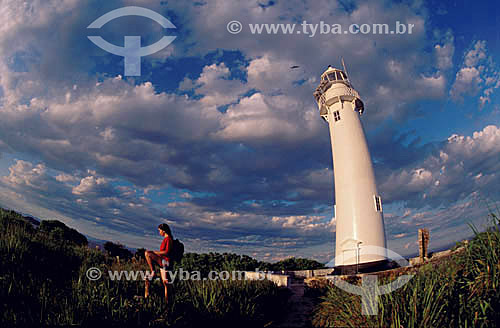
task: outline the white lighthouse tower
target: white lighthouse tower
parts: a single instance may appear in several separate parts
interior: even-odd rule
[[[334,170],[335,192],[336,244],[335,267],[339,267],[341,272],[348,272],[352,269],[363,270],[379,266],[386,262],[386,242],[382,209],[382,201],[377,191],[372,164],[363,128],[359,117],[365,109],[357,91],[353,89],[346,72],[329,66],[327,70],[321,75],[321,81],[314,94],[322,118],[329,124]],[[379,251],[383,248],[383,254]],[[380,250],[375,253],[374,249]]]

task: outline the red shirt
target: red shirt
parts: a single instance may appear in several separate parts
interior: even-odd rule
[[[169,253],[172,243],[172,239],[171,237],[167,235],[167,237],[165,237],[160,247],[160,251],[168,251]],[[166,255],[161,255],[162,258],[168,261],[170,261],[169,257]]]

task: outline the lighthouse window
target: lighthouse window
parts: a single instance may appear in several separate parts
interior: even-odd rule
[[[381,197],[379,196],[374,195],[375,204],[375,208],[377,212],[382,212],[382,210]]]
[[[340,119],[340,115],[339,111],[335,111],[334,113],[333,111],[333,114],[335,122],[339,121]]]
[[[333,82],[337,80],[336,79],[335,72],[330,73],[328,75],[328,79]]]

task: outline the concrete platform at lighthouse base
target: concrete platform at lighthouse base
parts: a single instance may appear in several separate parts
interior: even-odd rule
[[[338,266],[334,267],[333,275],[350,275],[360,273],[367,273],[387,270],[396,267],[393,263],[387,260],[381,260],[379,261],[367,262],[358,264]]]

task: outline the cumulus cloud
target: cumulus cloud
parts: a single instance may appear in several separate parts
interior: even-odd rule
[[[370,124],[375,124],[392,115],[405,119],[414,115],[414,107],[403,105],[419,99],[440,99],[444,97],[446,85],[441,63],[433,63],[432,54],[425,49],[425,10],[418,4],[408,6],[362,1],[353,4],[348,9],[341,3],[329,1],[316,1],[305,4],[301,3],[290,6],[285,2],[277,2],[267,7],[253,2],[242,4],[221,5],[221,1],[212,1],[196,6],[187,7],[179,3],[173,5],[179,12],[189,27],[189,41],[196,45],[189,49],[187,53],[200,54],[216,47],[239,50],[251,61],[247,67],[248,85],[267,93],[284,93],[296,101],[307,99],[312,103],[311,90],[318,84],[318,77],[329,63],[339,67],[341,55],[345,58],[353,81],[368,105],[366,114],[370,116]],[[313,38],[306,35],[251,34],[247,24],[274,23],[296,23],[298,27],[303,20],[309,23],[336,23],[346,27],[353,23],[385,23],[392,27],[395,23],[394,16],[400,21],[415,25],[412,34],[402,36],[380,35],[342,35],[318,34]],[[226,31],[225,23],[235,19],[241,20],[244,30],[235,37]],[[379,92],[382,88],[389,91],[394,100],[388,103]],[[440,46],[446,47],[446,53],[450,52],[450,40]],[[298,70],[289,70],[292,65],[300,65]],[[437,68],[433,73],[427,72],[429,67]]]
[[[40,192],[42,193],[52,191],[60,191],[65,192],[66,190],[60,186],[56,179],[51,178],[47,174],[47,167],[43,164],[34,165],[29,162],[21,160],[17,160],[16,163],[9,168],[9,175],[2,177],[2,182],[7,185],[15,187],[20,190],[27,189],[33,192]]]
[[[467,94],[472,95],[476,95],[480,89],[480,85],[483,81],[480,76],[480,72],[474,67],[464,67],[457,73],[456,78],[452,88],[449,94],[455,99],[460,99],[460,97]]]
[[[451,98],[456,101],[463,101],[465,96],[475,96],[480,94],[479,103],[481,107],[491,101],[490,95],[500,86],[500,73],[497,69],[491,57],[487,55],[486,41],[479,41],[474,43],[471,49],[465,53],[462,66],[456,74],[455,80],[451,88],[450,93]]]
[[[479,193],[486,199],[494,199],[499,195],[496,187],[500,181],[497,173],[500,168],[500,130],[498,126],[490,125],[480,131],[474,132],[472,136],[452,135],[441,146],[419,161],[393,172],[388,176],[383,178],[384,182],[380,187],[386,200],[390,202],[399,201],[406,202],[410,208],[421,208],[425,206],[437,207],[452,204],[473,194]]]
[[[448,30],[444,35],[443,40],[441,44],[435,44],[434,48],[436,59],[436,66],[441,70],[447,70],[453,67],[453,57],[455,49],[454,44],[454,37],[451,31]]]
[[[113,186],[110,180],[98,175],[94,172],[86,172],[78,183],[78,175],[73,176],[57,171],[52,172],[42,163],[35,165],[29,162],[21,160],[17,160],[9,169],[9,175],[1,177],[2,188],[9,191],[13,195],[22,195],[23,201],[31,206],[46,208],[57,213],[55,217],[48,218],[68,217],[72,220],[79,220],[84,229],[95,232],[93,227],[88,223],[98,217],[105,222],[104,227],[122,232],[135,233],[143,233],[143,226],[153,225],[157,222],[162,222],[158,211],[153,208],[147,208],[151,201],[130,187],[118,186]],[[9,200],[2,197],[2,203]]]
[[[257,253],[264,258],[286,257],[286,250],[305,246],[311,254],[331,254],[318,247],[331,244],[334,221],[331,216],[334,200],[328,128],[319,117],[312,93],[328,63],[337,66],[342,55],[346,60],[351,78],[366,104],[365,128],[370,132],[386,119],[408,120],[415,115],[415,102],[444,99],[446,87],[445,71],[450,69],[454,49],[451,31],[436,41],[427,39],[427,15],[422,3],[401,4],[361,1],[347,8],[340,3],[328,1],[297,3],[278,2],[264,6],[256,2],[211,1],[192,5],[182,2],[159,3],[145,0],[140,4],[174,19],[180,37],[163,53],[142,59],[144,76],[134,79],[122,77],[122,59],[104,52],[87,40],[86,25],[107,11],[126,5],[137,5],[136,1],[65,1],[2,2],[0,35],[0,150],[22,154],[37,160],[15,161],[1,182],[11,200],[19,196],[42,211],[44,207],[67,217],[78,218],[93,235],[103,239],[128,233],[132,245],[141,246],[151,234],[144,229],[163,221],[169,222],[198,250],[227,247],[243,251],[249,243],[282,246],[280,252],[262,246]],[[443,158],[435,154],[434,147],[426,147],[422,155],[402,147],[403,141],[377,139],[374,147],[384,147],[400,155],[379,172],[388,179],[382,188],[388,202],[406,200],[411,207],[421,206],[426,198],[432,206],[469,193],[453,187],[456,176],[470,173],[473,178],[462,180],[489,189],[496,180],[485,160],[483,171],[459,162],[465,153],[454,149],[451,140],[442,145]],[[234,19],[247,23],[296,23],[306,19],[309,23],[329,22],[347,26],[352,23],[395,23],[395,19],[415,25],[412,35],[318,35],[313,38],[305,35],[251,35],[247,28],[238,36],[227,34],[226,23]],[[498,83],[481,43],[464,58],[464,69],[455,82],[453,95],[458,97],[469,90],[468,84],[478,85],[486,103]],[[110,24],[101,33],[118,45],[124,33],[141,32],[138,24]],[[497,133],[489,127],[471,139],[482,146]],[[152,27],[151,39],[164,32],[157,27]],[[239,60],[233,60],[224,51],[237,53]],[[486,158],[487,152],[476,150],[475,156]],[[443,166],[443,176],[438,178],[436,168]],[[166,67],[170,59],[179,67]],[[171,69],[163,81],[158,76]],[[185,67],[182,60],[197,63]],[[96,225],[107,228],[105,235]],[[175,87],[164,87],[167,81]]]
[[[48,218],[56,218],[67,222],[81,227],[95,238],[114,240],[127,239],[129,246],[142,247],[145,241],[148,247],[156,247],[152,240],[146,241],[147,237],[151,238],[156,224],[167,221],[173,228],[175,232],[181,235],[184,241],[190,243],[189,249],[193,251],[223,250],[227,248],[231,251],[243,252],[251,243],[261,256],[269,250],[266,245],[281,245],[287,248],[313,247],[321,244],[324,239],[330,237],[334,226],[334,221],[320,215],[308,216],[275,216],[271,218],[266,215],[231,211],[217,210],[211,211],[190,201],[192,197],[182,197],[183,201],[169,202],[160,212],[152,206],[152,201],[139,189],[129,186],[113,185],[109,179],[102,177],[91,171],[84,173],[81,178],[56,171],[49,173],[45,165],[41,163],[36,165],[26,161],[18,160],[9,168],[10,174],[1,178],[3,195],[2,202],[22,194],[25,202],[35,207],[42,206],[51,208],[57,215]],[[252,231],[254,237],[249,239],[248,231]],[[5,190],[12,194],[5,198]],[[212,236],[217,230],[217,239]]]
[[[109,179],[101,177],[87,176],[89,177],[82,178],[79,184],[72,189],[72,193],[76,195],[93,194],[97,194],[102,193],[109,194],[109,190],[106,190],[110,187],[109,184]]]
[[[190,90],[194,90],[195,94],[202,96],[201,101],[202,105],[209,106],[219,106],[229,104],[236,102],[241,95],[248,90],[242,81],[235,79],[230,79],[230,69],[223,63],[208,65],[204,67],[199,77],[194,81],[186,77],[180,84],[179,89],[185,91]]]
[[[305,116],[300,112],[304,109],[298,106],[286,96],[281,96],[265,97],[260,93],[256,93],[251,96],[243,99],[236,105],[229,107],[221,122],[223,128],[216,134],[220,137],[226,140],[249,141],[256,139],[267,140],[282,140],[288,142],[293,142],[293,139],[305,137],[303,133],[315,133],[308,125],[301,126],[297,123],[306,123],[305,119],[300,119],[300,116]]]

